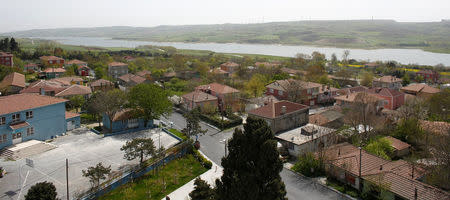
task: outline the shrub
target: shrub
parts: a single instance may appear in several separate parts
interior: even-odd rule
[[[234,127],[239,125],[242,124],[242,118],[233,114],[227,114],[227,116],[226,117],[230,120],[222,120],[219,118],[215,116],[207,115],[202,114],[201,116],[200,114],[200,119],[208,123],[213,125],[222,130]]]
[[[312,153],[306,153],[308,154],[301,155],[298,159],[298,160],[292,168],[295,171],[309,177],[315,177],[320,176],[324,174],[324,171],[322,165],[320,161],[316,159]]]
[[[203,166],[208,169],[211,169],[212,167],[212,162],[207,159],[204,157],[203,156],[197,149],[193,148],[192,147],[193,151],[193,155],[202,165]]]

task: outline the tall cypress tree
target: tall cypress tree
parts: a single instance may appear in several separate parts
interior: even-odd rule
[[[244,131],[236,129],[228,145],[229,152],[228,156],[222,158],[222,164],[224,172],[220,180],[216,180],[217,200],[249,200],[253,199],[264,200],[283,200],[288,199],[284,196],[286,195],[285,186],[279,174],[283,167],[277,149],[276,141],[272,132],[265,121],[260,119],[248,118],[247,122],[244,126]]]

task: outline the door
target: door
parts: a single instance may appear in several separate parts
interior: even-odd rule
[[[67,124],[67,131],[73,130],[75,127],[74,121],[68,121]]]
[[[22,141],[22,133],[20,132],[16,133],[13,133],[12,136],[13,140],[13,144],[21,143]]]

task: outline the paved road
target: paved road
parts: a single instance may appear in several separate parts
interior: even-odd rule
[[[342,199],[338,194],[323,187],[319,185],[315,186],[313,182],[298,175],[284,168],[280,174],[286,186],[287,194],[288,199],[293,200],[301,199],[308,200],[319,200],[338,199]],[[221,159],[225,153],[225,147],[224,140],[228,139],[232,137],[233,130],[227,130],[222,132],[211,127],[202,122],[201,125],[203,129],[207,129],[207,133],[199,137],[199,140],[201,144],[201,151],[206,154],[209,158],[219,165],[221,164]],[[180,129],[184,128],[186,124],[184,117],[180,114],[175,112],[165,120],[173,121],[175,128]]]

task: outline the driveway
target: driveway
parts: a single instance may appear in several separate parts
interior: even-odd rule
[[[139,137],[152,138],[156,147],[163,146],[167,149],[179,142],[169,134],[155,130],[147,130],[114,136],[106,137],[96,134],[84,128],[80,128],[69,133],[68,135],[56,138],[52,143],[58,147],[54,149],[40,154],[29,157],[34,161],[34,168],[25,165],[25,159],[13,161],[0,160],[0,166],[4,167],[7,172],[6,176],[0,179],[0,199],[23,199],[28,189],[37,182],[50,181],[56,186],[59,199],[66,199],[66,157],[68,160],[69,165],[68,169],[70,198],[73,198],[82,192],[90,188],[89,180],[82,176],[82,170],[95,165],[100,162],[107,166],[111,165],[112,170],[123,170],[138,163],[138,160],[128,161],[123,158],[123,152],[119,149],[128,140]]]
[[[347,199],[343,198],[335,192],[328,189],[324,188],[319,185],[315,186],[312,181],[304,178],[286,169],[284,167],[280,175],[286,186],[287,195],[288,199],[294,200],[297,199],[320,200],[336,199]],[[225,154],[225,145],[224,141],[232,137],[233,131],[232,129],[224,131],[221,131],[214,129],[202,122],[201,125],[203,129],[207,129],[207,133],[203,135],[198,138],[201,144],[200,150],[214,162],[221,166],[221,159]],[[164,119],[174,122],[174,128],[181,129],[185,127],[186,123],[184,118],[181,114],[174,112],[168,119]]]

